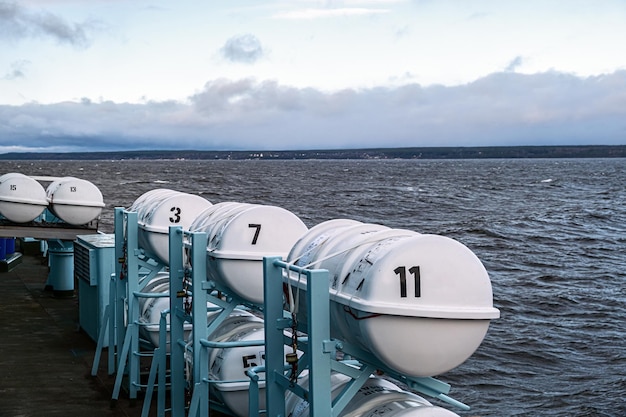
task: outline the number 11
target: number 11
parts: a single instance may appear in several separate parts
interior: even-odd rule
[[[394,271],[400,278],[400,298],[407,298],[407,289],[406,274],[407,270],[405,266],[400,266],[394,269]],[[420,266],[414,266],[408,269],[408,272],[414,276],[415,287],[415,291],[414,296],[417,298],[421,297],[421,287]]]

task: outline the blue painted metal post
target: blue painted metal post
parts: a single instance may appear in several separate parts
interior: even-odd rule
[[[138,301],[134,294],[139,291],[139,260],[137,212],[126,212],[121,209],[116,212],[116,255],[118,259],[118,265],[116,265],[116,274],[119,278],[117,282],[115,323],[117,332],[117,343],[122,343],[121,350],[118,350],[116,378],[112,394],[112,401],[118,400],[122,379],[128,364],[129,397],[133,402],[137,397],[137,393],[140,380],[139,355],[139,334],[137,322],[139,315]],[[125,328],[124,317],[124,300],[128,300],[128,324]],[[118,229],[118,219],[121,223]]]
[[[201,339],[206,338],[208,322],[207,317],[207,294],[208,284],[206,277],[207,254],[206,252],[208,237],[206,233],[192,233],[190,236],[191,240],[190,257],[192,268],[191,275],[193,290],[193,301],[192,306],[193,328],[193,385],[194,395],[199,397],[198,411],[195,417],[203,417],[209,415],[209,392],[208,383],[203,382],[208,380],[209,365],[208,350],[201,345]],[[196,390],[201,390],[197,394]]]
[[[329,273],[324,270],[311,270],[307,276],[307,322],[309,342],[309,393],[310,413],[311,417],[319,417],[332,416],[332,403],[330,379],[331,373],[331,353],[335,352],[333,343],[330,337]]]
[[[169,310],[162,312],[159,323],[159,353],[155,352],[155,357],[158,364],[158,382],[157,415],[159,417],[165,417],[166,392],[167,386],[166,378],[167,368],[166,370],[167,362],[167,318],[170,314]]]
[[[119,207],[115,209],[115,246],[116,268],[116,278],[115,293],[115,305],[112,316],[110,318],[113,325],[109,330],[110,333],[115,331],[117,344],[114,348],[117,352],[115,364],[115,368],[119,367],[120,357],[120,349],[125,337],[126,328],[124,322],[124,301],[126,297],[127,262],[126,260],[127,256],[126,233],[126,216],[123,208]]]
[[[139,252],[138,243],[138,217],[136,212],[127,212],[126,232],[127,254],[127,273],[126,282],[128,305],[128,324],[126,332],[130,332],[131,343],[130,344],[129,369],[129,398],[132,400],[137,398],[137,385],[140,381],[139,352],[139,330],[136,322],[139,316],[139,310],[138,299],[134,295],[135,292],[139,292],[139,267],[138,256]]]
[[[109,300],[107,322],[103,324],[103,328],[102,333],[108,326],[108,338],[109,338],[107,351],[108,363],[108,375],[112,375],[115,369],[116,347],[117,339],[115,319],[119,302],[117,300],[116,290],[117,291],[118,274],[112,274],[109,286]]]
[[[167,316],[169,316],[169,309],[161,311],[159,322],[159,347],[154,350],[153,360],[150,369],[142,411],[141,417],[148,417],[150,413],[150,408],[154,391],[155,383],[157,387],[157,417],[165,417],[165,404],[167,384],[166,381],[167,337]]]
[[[123,252],[124,220],[123,208],[115,208],[114,215],[115,249],[115,272],[111,275],[109,283],[109,298],[101,324],[96,352],[92,366],[91,376],[96,376],[99,365],[102,350],[104,346],[104,340],[103,336],[108,332],[107,356],[108,360],[108,375],[112,375],[115,371],[116,365],[116,343],[118,335],[117,334],[116,318],[120,313],[117,306],[122,304],[117,302],[118,294],[118,283],[122,266],[120,261],[123,257],[122,252]]]
[[[110,314],[111,305],[106,305],[103,312],[102,323],[98,338],[96,350],[94,357],[93,364],[92,362],[91,376],[96,376],[99,364],[104,343],[105,330],[107,330]],[[109,351],[112,350],[112,346],[109,343]],[[111,364],[109,364],[109,369],[111,368]]]
[[[185,417],[185,411],[184,346],[178,341],[183,341],[184,337],[184,319],[181,314],[184,311],[183,306],[183,298],[178,296],[184,289],[183,284],[184,276],[183,253],[182,249],[183,243],[183,237],[182,228],[178,226],[170,226],[169,231],[170,288],[170,349],[171,353],[170,362],[171,371],[170,375],[171,385],[170,393],[171,397],[171,413],[172,417]]]
[[[330,376],[331,376],[331,364],[334,360],[335,342],[330,339],[329,275],[327,270],[307,270],[288,265],[278,257],[264,258],[265,335],[266,339],[266,397],[268,417],[285,417],[285,392],[287,388],[302,395],[302,390],[297,387],[289,387],[284,374],[284,340],[283,331],[292,320],[283,318],[283,287],[282,268],[303,273],[306,277],[307,320],[308,348],[305,356],[308,360],[309,380],[308,398],[304,398],[310,403],[310,417],[328,417],[333,416]]]
[[[263,259],[264,275],[264,296],[265,340],[266,358],[265,362],[266,372],[266,404],[268,417],[285,417],[285,391],[280,382],[283,378],[284,360],[284,347],[283,330],[285,326],[283,315],[283,289],[282,270],[274,265],[275,261],[280,261],[281,257],[267,257]]]

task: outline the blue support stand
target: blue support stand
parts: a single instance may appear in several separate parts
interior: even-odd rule
[[[111,277],[109,285],[109,303],[105,308],[101,322],[101,327],[95,355],[92,366],[91,375],[96,376],[100,361],[102,351],[104,347],[104,334],[107,332],[109,337],[107,355],[108,375],[113,375],[118,365],[119,349],[116,342],[124,340],[125,330],[125,323],[123,322],[124,312],[124,301],[126,297],[126,290],[124,285],[120,282],[126,267],[122,264],[126,258],[124,241],[126,221],[125,209],[117,207],[114,212],[115,256],[115,272]]]
[[[190,233],[185,235],[180,227],[170,227],[170,295],[172,355],[171,360],[171,391],[172,417],[185,416],[185,390],[189,390],[192,394],[189,415],[209,416],[208,386],[203,381],[208,380],[208,353],[201,346],[200,340],[205,337],[208,329],[207,314],[207,292],[211,287],[206,278],[206,257],[207,237],[206,233]],[[192,375],[185,376],[184,372],[185,364],[185,356],[189,354],[193,355],[193,366]],[[184,340],[184,323],[194,323],[190,342]],[[193,295],[193,304],[185,306],[184,298]],[[184,266],[185,259],[191,263],[193,267]],[[188,245],[184,243],[188,238]]]
[[[210,384],[216,382],[209,378],[209,349],[232,348],[248,346],[263,346],[264,340],[252,340],[236,342],[218,342],[210,340],[209,335],[213,334],[236,307],[244,305],[244,301],[223,293],[220,297],[216,296],[215,284],[206,277],[207,261],[206,257],[207,237],[206,233],[196,232],[185,232],[179,227],[170,227],[170,295],[171,327],[170,331],[171,343],[170,373],[171,377],[171,417],[208,417],[213,409],[226,411],[223,405],[210,397]],[[190,340],[184,340],[184,327],[186,323],[193,323],[193,328]],[[185,361],[192,357],[193,367],[190,375],[185,375]],[[185,307],[184,298],[193,294],[193,302],[189,311],[189,306]],[[209,303],[214,304],[211,308],[215,313],[209,324],[207,316]],[[190,397],[189,404],[185,404],[185,399]]]
[[[340,414],[374,371],[379,370],[419,392],[439,399],[464,410],[469,410],[468,406],[447,396],[450,386],[433,378],[411,378],[400,374],[390,369],[371,354],[358,349],[342,341],[330,339],[330,328],[329,272],[325,270],[314,270],[304,269],[284,262],[278,257],[266,257],[264,262],[265,331],[266,343],[266,363],[264,369],[260,367],[247,372],[252,381],[251,391],[257,392],[257,371],[266,370],[266,385],[267,417],[286,417],[285,400],[287,390],[306,400],[310,406],[310,417],[335,417]],[[308,370],[308,389],[297,385],[285,374],[284,348],[285,340],[284,329],[293,327],[293,318],[283,307],[283,291],[284,273],[294,272],[306,278],[298,283],[299,289],[306,292],[306,324],[298,324],[298,330],[309,336],[297,345],[305,352],[297,363],[301,373],[303,369]],[[338,372],[352,378],[336,397],[332,399],[331,372]],[[337,360],[337,351],[341,351],[344,355],[358,359],[347,362]],[[251,416],[258,416],[251,410]]]
[[[105,313],[110,332],[109,354],[114,347],[118,354],[109,361],[115,362],[117,371],[112,399],[117,401],[123,377],[128,376],[130,400],[137,398],[137,389],[146,388],[146,399],[142,412],[143,417],[148,417],[150,404],[155,388],[158,395],[157,417],[165,416],[165,392],[169,388],[172,417],[207,417],[212,410],[221,407],[211,396],[210,384],[216,382],[209,378],[209,350],[265,344],[265,365],[250,369],[249,414],[253,417],[260,415],[258,399],[260,372],[266,372],[266,417],[286,417],[285,397],[289,391],[309,402],[311,417],[337,417],[376,369],[418,391],[464,409],[470,408],[447,396],[450,386],[432,378],[408,378],[389,369],[370,353],[330,337],[329,271],[304,269],[282,261],[280,257],[264,258],[264,289],[265,341],[217,342],[208,338],[238,306],[246,303],[224,292],[217,297],[215,283],[207,279],[207,234],[186,232],[175,226],[169,228],[169,311],[161,312],[160,329],[160,347],[154,351],[147,386],[139,384],[139,360],[141,356],[139,337],[139,298],[154,296],[140,292],[144,285],[164,267],[147,257],[138,246],[137,214],[116,208],[116,276],[112,278],[111,304]],[[286,274],[296,273],[305,278],[292,285],[306,292],[306,320],[297,323],[298,316],[284,310],[283,288]],[[304,352],[297,362],[296,374],[286,363],[284,346],[292,341],[284,333],[295,328],[304,336],[298,337],[298,349]],[[348,376],[350,380],[336,397],[332,398],[331,375],[334,371]],[[170,382],[167,384],[166,319],[170,316]],[[297,378],[305,369],[308,373],[308,387],[298,385]],[[214,303],[216,311],[210,323],[207,318],[207,302]],[[185,340],[185,324],[193,323],[191,339]],[[349,362],[337,360],[337,351],[355,359]],[[124,322],[124,305],[128,306],[128,324]]]
[[[148,388],[140,379],[140,361],[143,356],[154,356],[154,351],[142,351],[142,346],[148,346],[140,342],[139,327],[143,325],[139,320],[139,299],[152,297],[167,296],[169,294],[148,294],[142,292],[143,287],[162,270],[166,267],[146,255],[138,246],[138,232],[137,213],[127,211],[122,208],[115,208],[115,255],[117,260],[115,273],[110,282],[109,305],[105,310],[100,333],[102,335],[108,330],[109,337],[108,354],[108,368],[109,374],[115,373],[115,380],[111,399],[113,404],[118,400],[124,377],[128,379],[128,392],[131,402],[137,399],[138,390]],[[103,337],[98,342],[91,375],[96,375],[103,347]]]
[[[285,416],[285,395],[288,390],[302,394],[302,390],[295,389],[296,385],[285,374],[284,341],[284,328],[292,328],[292,318],[285,318],[283,307],[283,267],[304,274],[307,282],[308,332],[308,348],[304,359],[308,358],[309,388],[305,395],[311,406],[311,417],[332,416],[330,376],[331,372],[331,354],[335,354],[334,343],[330,338],[329,326],[330,322],[329,311],[328,272],[324,270],[305,270],[282,262],[280,257],[264,258],[265,335],[266,351],[266,390],[267,416]]]
[[[184,360],[185,356],[184,335],[184,325],[187,319],[184,314],[183,297],[178,295],[187,295],[184,288],[185,272],[183,258],[183,237],[182,228],[178,227],[171,227],[169,235],[170,277],[170,327],[171,353],[170,364],[171,370],[170,374],[171,382],[171,407],[172,417],[185,416],[185,389]]]

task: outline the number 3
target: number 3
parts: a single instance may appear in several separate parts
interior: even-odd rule
[[[179,223],[181,219],[180,215],[181,213],[181,209],[178,207],[173,207],[169,210],[173,213],[174,213],[173,217],[171,217],[169,218],[170,222],[175,223]]]

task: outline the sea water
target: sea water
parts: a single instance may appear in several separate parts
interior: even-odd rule
[[[501,318],[493,321],[487,335],[477,352],[463,365],[437,378],[452,385],[451,396],[472,406],[471,412],[455,411],[464,416],[626,416],[626,159],[496,159],[492,160],[413,160],[187,161],[171,160],[149,161],[0,161],[0,172],[19,172],[29,175],[74,176],[92,181],[102,192],[107,205],[100,220],[100,231],[113,232],[113,207],[129,207],[139,195],[154,188],[167,188],[201,195],[214,203],[229,201],[277,205],[293,212],[310,227],[328,219],[345,218],[452,237],[466,245],[482,260],[491,277],[495,307],[501,310]],[[448,406],[433,399],[437,405]]]

